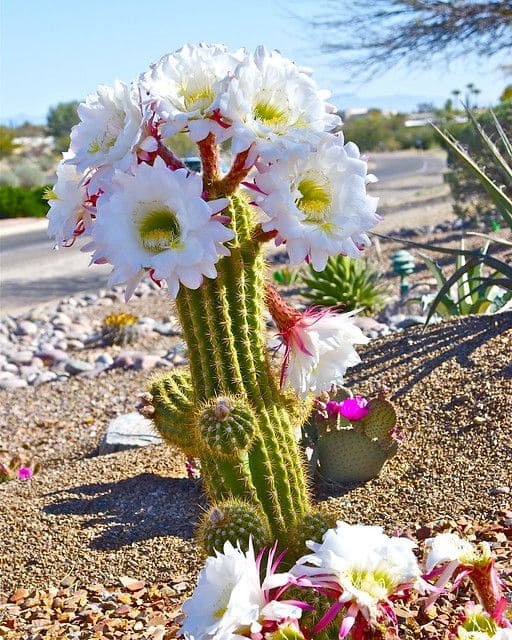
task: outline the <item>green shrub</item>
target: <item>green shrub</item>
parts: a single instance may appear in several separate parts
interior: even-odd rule
[[[42,198],[46,187],[44,186],[30,189],[21,187],[7,186],[0,186],[0,219],[20,217],[43,217],[48,213],[48,202]]]
[[[303,293],[314,305],[330,307],[340,305],[340,311],[362,310],[363,315],[369,315],[379,311],[386,304],[387,296],[386,286],[382,284],[379,272],[372,268],[365,259],[355,260],[346,256],[340,256],[329,257],[325,270],[321,272],[316,272],[311,265],[301,281],[309,288]]]

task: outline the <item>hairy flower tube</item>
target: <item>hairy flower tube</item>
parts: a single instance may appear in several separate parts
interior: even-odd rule
[[[415,544],[409,539],[386,536],[380,527],[357,525],[350,525],[338,520],[336,529],[330,529],[324,534],[322,543],[308,542],[307,546],[314,552],[301,558],[292,572],[308,577],[316,588],[332,595],[333,603],[312,631],[316,633],[322,630],[340,614],[342,618],[338,637],[343,638],[352,632],[355,637],[364,637],[365,630],[388,628],[396,630],[396,616],[393,609],[393,599],[402,595],[412,588],[423,590],[424,586],[413,550]]]
[[[209,557],[200,573],[197,586],[191,598],[187,600],[183,606],[183,610],[187,617],[181,631],[186,637],[198,640],[212,638],[225,640],[246,637],[259,640],[276,631],[283,624],[292,624],[294,629],[298,629],[297,622],[307,605],[299,601],[279,600],[287,586],[296,582],[292,574],[275,572],[282,556],[274,559],[275,547],[268,552],[265,578],[261,582],[260,573],[263,551],[255,558],[252,541],[246,554],[226,541],[222,553]]]
[[[434,603],[440,590],[444,589],[449,581],[453,580],[452,589],[456,588],[465,577],[469,577],[484,608],[498,623],[509,624],[505,619],[504,614],[507,602],[503,592],[501,582],[488,543],[482,542],[476,546],[452,533],[442,533],[433,538],[426,540],[427,554],[425,559],[426,579],[439,578],[436,582],[436,592],[428,600],[426,604],[427,608]]]
[[[359,363],[360,358],[354,348],[353,344],[366,344],[369,340],[353,322],[353,313],[339,314],[329,309],[317,311],[312,308],[301,314],[285,303],[273,287],[267,286],[267,306],[279,329],[279,336],[285,348],[281,377],[282,385],[291,387],[304,397],[309,391],[319,392],[329,390],[333,384],[342,384],[346,369]]]

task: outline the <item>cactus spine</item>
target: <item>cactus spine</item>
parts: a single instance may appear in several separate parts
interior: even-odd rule
[[[165,374],[151,386],[155,426],[167,441],[200,459],[204,485],[216,510],[231,499],[253,506],[264,522],[254,537],[262,538],[261,531],[269,531],[268,542],[278,539],[283,546],[291,546],[298,527],[310,510],[308,491],[303,463],[294,435],[297,412],[290,411],[290,399],[281,393],[278,380],[269,360],[263,311],[265,301],[264,262],[259,243],[255,238],[256,228],[251,207],[244,198],[231,195],[229,213],[236,236],[229,246],[231,254],[218,262],[218,277],[214,280],[206,279],[198,290],[181,289],[176,300],[178,313],[189,351],[190,379],[178,381],[175,374]],[[203,539],[205,546],[220,542],[221,528],[215,536]],[[224,508],[222,514],[235,520],[239,511]],[[236,530],[240,523],[234,523],[230,530]],[[215,510],[210,520],[217,518]]]

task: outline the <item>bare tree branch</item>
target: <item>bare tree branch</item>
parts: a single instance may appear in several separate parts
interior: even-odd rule
[[[322,51],[335,54],[350,62],[355,74],[366,70],[367,75],[373,75],[401,63],[410,66],[428,66],[436,57],[449,61],[462,57],[469,52],[488,58],[512,51],[512,1],[450,0],[372,0],[354,0],[349,3],[343,0],[329,0],[323,3],[324,12],[313,19],[313,27],[324,33]]]

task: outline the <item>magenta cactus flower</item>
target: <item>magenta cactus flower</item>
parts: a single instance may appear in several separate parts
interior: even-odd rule
[[[360,396],[356,396],[351,398],[347,398],[340,403],[338,410],[339,414],[351,422],[359,421],[369,413],[368,402],[366,398]]]
[[[28,480],[32,477],[33,473],[32,469],[28,467],[21,467],[17,472],[17,478],[21,480]]]

